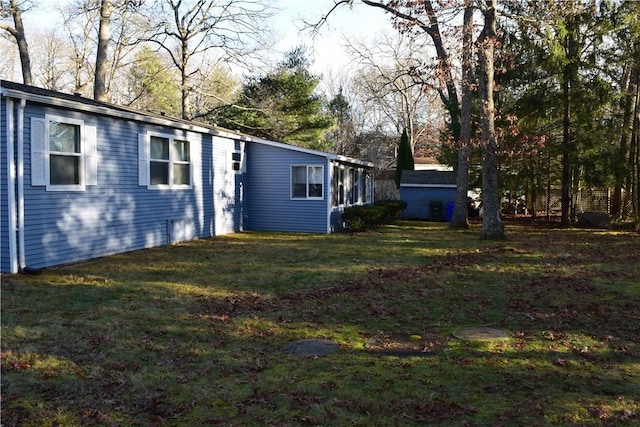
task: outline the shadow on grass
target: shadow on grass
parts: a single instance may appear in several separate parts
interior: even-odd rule
[[[251,233],[147,250],[44,271],[41,276],[4,276],[2,282],[2,425],[439,425],[632,424],[640,422],[638,295],[635,290],[640,243],[634,235],[563,230],[512,229],[509,242],[481,242],[473,232],[447,232],[442,224],[404,223],[365,235],[314,236],[290,234]],[[397,357],[369,352],[370,339],[383,333],[432,334],[442,339],[446,348],[428,357]],[[329,338],[341,346],[339,353],[318,358],[299,358],[280,351],[287,343],[300,338]],[[472,343],[455,339],[450,332],[462,326],[494,326],[510,331],[510,340],[493,343]]]

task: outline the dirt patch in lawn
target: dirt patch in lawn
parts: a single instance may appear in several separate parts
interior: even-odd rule
[[[374,354],[402,357],[423,356],[428,356],[441,353],[446,347],[446,341],[441,337],[435,334],[428,333],[414,334],[403,332],[393,332],[389,333],[380,333],[375,335],[370,338],[366,346],[367,351]]]

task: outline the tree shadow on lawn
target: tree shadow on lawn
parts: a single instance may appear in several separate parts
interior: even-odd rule
[[[174,247],[156,253],[134,253],[128,262],[143,266],[146,259],[164,267],[138,281],[127,282],[126,266],[111,272],[109,267],[96,270],[69,267],[46,271],[39,277],[3,277],[2,416],[3,425],[47,424],[74,425],[216,424],[223,425],[328,425],[497,424],[592,424],[637,423],[640,419],[638,380],[639,340],[638,295],[630,292],[636,271],[622,267],[609,285],[600,283],[600,261],[587,269],[588,256],[567,236],[557,254],[533,239],[477,247],[429,255],[428,262],[398,267],[381,266],[323,281],[320,274],[297,289],[269,289],[269,284],[223,282],[221,290],[206,271],[197,272],[192,282],[184,272],[170,272],[169,265],[189,260],[186,248]],[[368,340],[383,333],[426,334],[441,337],[447,348],[426,357],[395,357],[368,352]],[[340,343],[341,352],[320,358],[297,358],[280,351],[285,344],[299,338],[327,338]],[[511,339],[502,343],[478,344],[459,341],[450,335],[457,327],[488,325],[511,330]],[[637,263],[627,243],[610,264]],[[205,250],[195,268],[225,269]],[[604,244],[619,248],[618,238],[607,238]],[[523,267],[521,260],[528,257],[534,268]],[[611,257],[605,249],[598,256]]]

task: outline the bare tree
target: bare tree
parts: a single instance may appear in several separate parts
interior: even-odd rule
[[[429,91],[430,85],[421,80],[416,80],[415,74],[411,71],[425,64],[423,58],[427,56],[426,47],[417,39],[400,33],[397,38],[384,33],[381,37],[369,43],[350,41],[347,47],[351,54],[362,67],[359,71],[355,84],[365,96],[364,103],[375,109],[379,109],[395,127],[396,134],[400,134],[403,129],[407,130],[410,145],[413,152],[417,139],[424,130],[425,118],[429,115],[430,103]]]
[[[47,32],[35,33],[34,41],[31,46],[34,79],[38,86],[51,90],[60,91],[65,91],[71,81],[71,77],[69,57],[70,53],[65,40],[61,38],[55,30],[48,30]]]
[[[2,0],[0,3],[0,13],[3,20],[9,18],[13,18],[13,26],[9,25],[4,22],[0,22],[0,29],[7,31],[15,40],[18,48],[21,64],[23,82],[28,85],[32,85],[31,63],[28,44],[26,38],[25,31],[22,19],[22,13],[30,8],[30,2],[26,1],[18,3],[16,0]]]
[[[412,70],[415,75],[425,79],[427,72],[437,77],[440,84],[435,87],[443,104],[449,115],[449,125],[456,148],[466,150],[461,139],[461,107],[449,52],[445,46],[438,13],[431,0],[416,1],[410,0],[402,0],[387,2],[368,0],[360,0],[360,3],[383,10],[391,15],[395,25],[399,31],[411,33],[415,37],[424,34],[428,35],[432,42],[436,52],[437,64],[435,70],[427,69],[420,67]],[[451,225],[454,228],[468,227],[467,220],[467,193],[468,179],[457,182],[457,193],[454,214]],[[351,5],[358,0],[334,0],[334,6],[314,27],[317,31],[329,17],[333,11],[342,6]],[[447,2],[436,2],[454,13],[459,11],[460,5],[459,1],[452,0]],[[458,177],[467,176],[468,172],[468,161],[457,164],[458,172]],[[463,154],[459,158],[467,157]]]
[[[473,0],[466,0],[464,9],[463,24],[462,59],[461,65],[462,75],[461,90],[462,94],[461,107],[461,127],[460,142],[458,146],[456,175],[457,190],[454,210],[450,225],[452,229],[469,229],[467,196],[469,177],[469,165],[471,149],[472,115],[473,94],[471,89],[474,81],[473,72],[473,19],[474,9]]]
[[[71,69],[73,81],[73,92],[87,95],[93,78],[93,70],[91,58],[93,49],[93,35],[96,30],[95,24],[96,18],[96,11],[81,1],[78,1],[60,9],[63,19],[63,27],[68,40],[70,51],[70,61],[72,65]]]
[[[112,5],[112,0],[101,0],[100,8],[99,21],[98,40],[96,54],[94,88],[94,99],[100,101],[108,101],[107,81],[108,67],[107,59],[109,40],[109,29],[111,21]]]
[[[141,42],[147,38],[151,32],[151,27],[143,9],[144,2],[140,0],[76,0],[60,9],[64,19],[64,27],[72,49],[72,61],[74,66],[75,92],[92,93],[95,100],[122,102],[127,95],[123,93],[125,70],[134,59]]]
[[[203,72],[205,52],[211,54],[221,61],[240,63],[249,59],[251,55],[268,45],[264,39],[269,33],[266,27],[267,18],[271,16],[271,7],[259,0],[226,0],[222,1],[200,0],[185,1],[181,0],[168,0],[159,4],[160,10],[158,16],[163,17],[168,16],[172,19],[165,19],[160,22],[158,34],[149,40],[155,43],[169,55],[181,76],[182,106],[182,117],[189,119],[193,118],[190,96],[193,92],[192,77]]]

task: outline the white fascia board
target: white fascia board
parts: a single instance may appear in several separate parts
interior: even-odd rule
[[[163,118],[149,115],[142,112],[127,111],[116,105],[112,106],[96,105],[79,101],[35,94],[24,91],[14,89],[2,88],[2,94],[7,97],[20,99],[55,106],[90,112],[111,117],[115,117],[185,130],[224,137],[243,141],[259,143],[280,148],[319,156],[332,160],[351,163],[363,166],[374,167],[373,163],[365,162],[347,157],[291,145],[245,134],[214,126],[208,127],[191,122],[187,123],[169,118]]]
[[[116,106],[93,105],[79,101],[35,94],[18,90],[3,88],[2,91],[3,96],[30,101],[53,106],[61,107],[93,113],[112,117],[116,117],[136,121],[165,126],[202,133],[211,133],[214,129],[192,123],[190,124],[166,118],[156,117],[141,113],[123,110]]]

